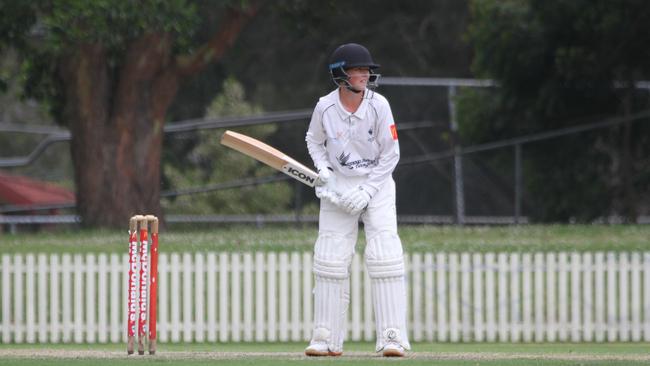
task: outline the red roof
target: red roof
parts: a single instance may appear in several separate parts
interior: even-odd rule
[[[76,201],[74,193],[66,189],[51,183],[40,181],[23,176],[13,175],[0,171],[0,203],[15,205],[31,205],[54,204],[72,204]]]

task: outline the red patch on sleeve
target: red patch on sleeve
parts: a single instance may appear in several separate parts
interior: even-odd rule
[[[390,129],[393,140],[398,140],[398,136],[396,126],[397,125],[394,124],[390,125]]]

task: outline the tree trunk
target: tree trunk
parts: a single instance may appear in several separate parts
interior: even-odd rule
[[[75,181],[77,189],[77,207],[85,225],[115,227],[124,226],[130,216],[137,214],[153,214],[161,216],[160,195],[160,161],[163,131],[164,115],[171,100],[153,100],[152,86],[162,74],[163,65],[169,61],[170,38],[158,35],[146,35],[135,41],[126,52],[123,67],[110,78],[106,54],[101,46],[89,45],[81,47],[78,52],[62,60],[61,76],[68,81],[65,86],[65,108],[64,117],[69,121],[72,134],[71,151],[75,169]],[[173,88],[168,93],[175,94],[177,88]],[[173,74],[166,74],[166,78],[173,78]]]
[[[110,153],[106,137],[107,133],[107,123],[109,119],[109,108],[108,104],[111,87],[109,77],[105,49],[99,45],[82,45],[73,53],[64,56],[60,62],[59,71],[61,77],[65,82],[63,86],[64,107],[62,113],[63,120],[68,123],[71,133],[71,153],[74,169],[78,212],[87,224],[100,224],[102,211],[107,207],[103,202],[104,193],[100,187],[106,187],[106,163],[107,157]]]
[[[153,214],[163,218],[160,202],[161,154],[165,115],[177,92],[180,80],[201,72],[208,63],[218,60],[233,43],[247,21],[257,13],[258,3],[243,10],[231,9],[220,30],[192,56],[172,56],[172,41],[170,35],[163,33],[146,34],[133,41],[123,55],[118,69],[111,70],[106,49],[100,44],[87,44],[75,47],[74,51],[61,58],[58,67],[60,78],[64,80],[62,93],[64,106],[61,117],[68,123],[72,135],[71,148],[77,195],[77,210],[85,226],[100,227],[126,227],[129,217],[136,214]]]

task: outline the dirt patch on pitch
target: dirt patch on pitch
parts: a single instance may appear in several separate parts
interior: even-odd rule
[[[307,359],[302,353],[289,352],[159,352],[155,355],[133,355],[127,356],[124,352],[92,350],[48,349],[38,348],[40,349],[0,349],[0,358],[58,359],[116,359],[139,358],[152,358],[164,360],[180,360],[184,359],[217,360],[252,358],[298,359]],[[639,362],[650,361],[650,354],[589,354],[555,353],[542,354],[526,353],[466,352],[415,352],[407,354],[406,359],[433,360],[472,360],[476,361],[499,360],[556,360],[579,361],[634,361]],[[380,354],[368,352],[346,352],[341,358],[364,359],[381,358]]]

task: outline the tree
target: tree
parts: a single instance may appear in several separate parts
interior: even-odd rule
[[[24,81],[20,71],[21,63],[16,51],[12,49],[8,49],[0,54],[0,79],[6,88],[0,92],[0,123],[8,123],[19,126],[35,125],[55,127],[55,123],[46,106],[31,99],[23,98]],[[45,150],[32,164],[11,169],[11,173],[54,182],[71,190],[74,189],[72,164],[69,155],[69,150],[65,144],[57,144]],[[6,158],[14,156],[28,156],[42,139],[42,135],[29,134],[18,132],[1,132],[0,137],[0,158]]]
[[[219,141],[224,129],[198,131],[197,136],[191,136],[192,147],[183,153],[184,158],[174,164],[175,159],[164,159],[164,175],[168,185],[174,187],[206,186],[217,183],[234,181],[246,177],[259,177],[273,175],[277,173],[274,169],[259,163],[247,156],[221,145]],[[239,189],[225,190],[173,197],[163,202],[166,213],[193,214],[226,214],[277,213],[287,209],[292,197],[289,183],[283,181]],[[262,111],[260,107],[247,102],[242,85],[232,76],[224,81],[221,94],[214,98],[208,107],[206,113],[207,118],[258,114]],[[236,129],[240,132],[259,139],[265,139],[278,128],[274,125],[267,124]],[[167,150],[172,154],[175,149],[171,148]]]
[[[638,0],[608,1],[515,0],[499,1],[472,1],[472,21],[468,36],[474,47],[474,70],[479,76],[496,79],[501,86],[493,92],[468,91],[461,98],[461,131],[466,141],[476,143],[597,121],[610,116],[627,116],[650,107],[646,95],[634,90],[634,82],[650,78],[650,54],[646,50],[650,37],[647,28],[650,17],[650,2]],[[581,134],[525,146],[527,161],[526,173],[531,206],[535,207],[536,218],[545,221],[566,221],[572,218],[583,221],[611,214],[621,214],[633,222],[638,212],[640,193],[647,191],[648,181],[641,174],[648,166],[648,124],[627,122],[620,127]]]
[[[160,200],[160,159],[165,117],[182,81],[201,72],[210,63],[220,60],[232,45],[247,22],[257,13],[258,4],[240,5],[229,1],[220,11],[220,25],[203,44],[195,45],[193,35],[202,24],[199,14],[203,7],[214,9],[213,5],[180,0],[146,0],[137,2],[108,0],[88,2],[76,0],[25,2],[2,1],[0,11],[8,17],[21,13],[24,18],[12,19],[10,24],[33,21],[29,26],[5,26],[13,31],[12,37],[3,37],[4,43],[16,45],[26,58],[27,94],[48,102],[56,120],[71,130],[71,152],[74,165],[78,212],[87,226],[120,226],[130,214],[145,212],[161,215]]]

